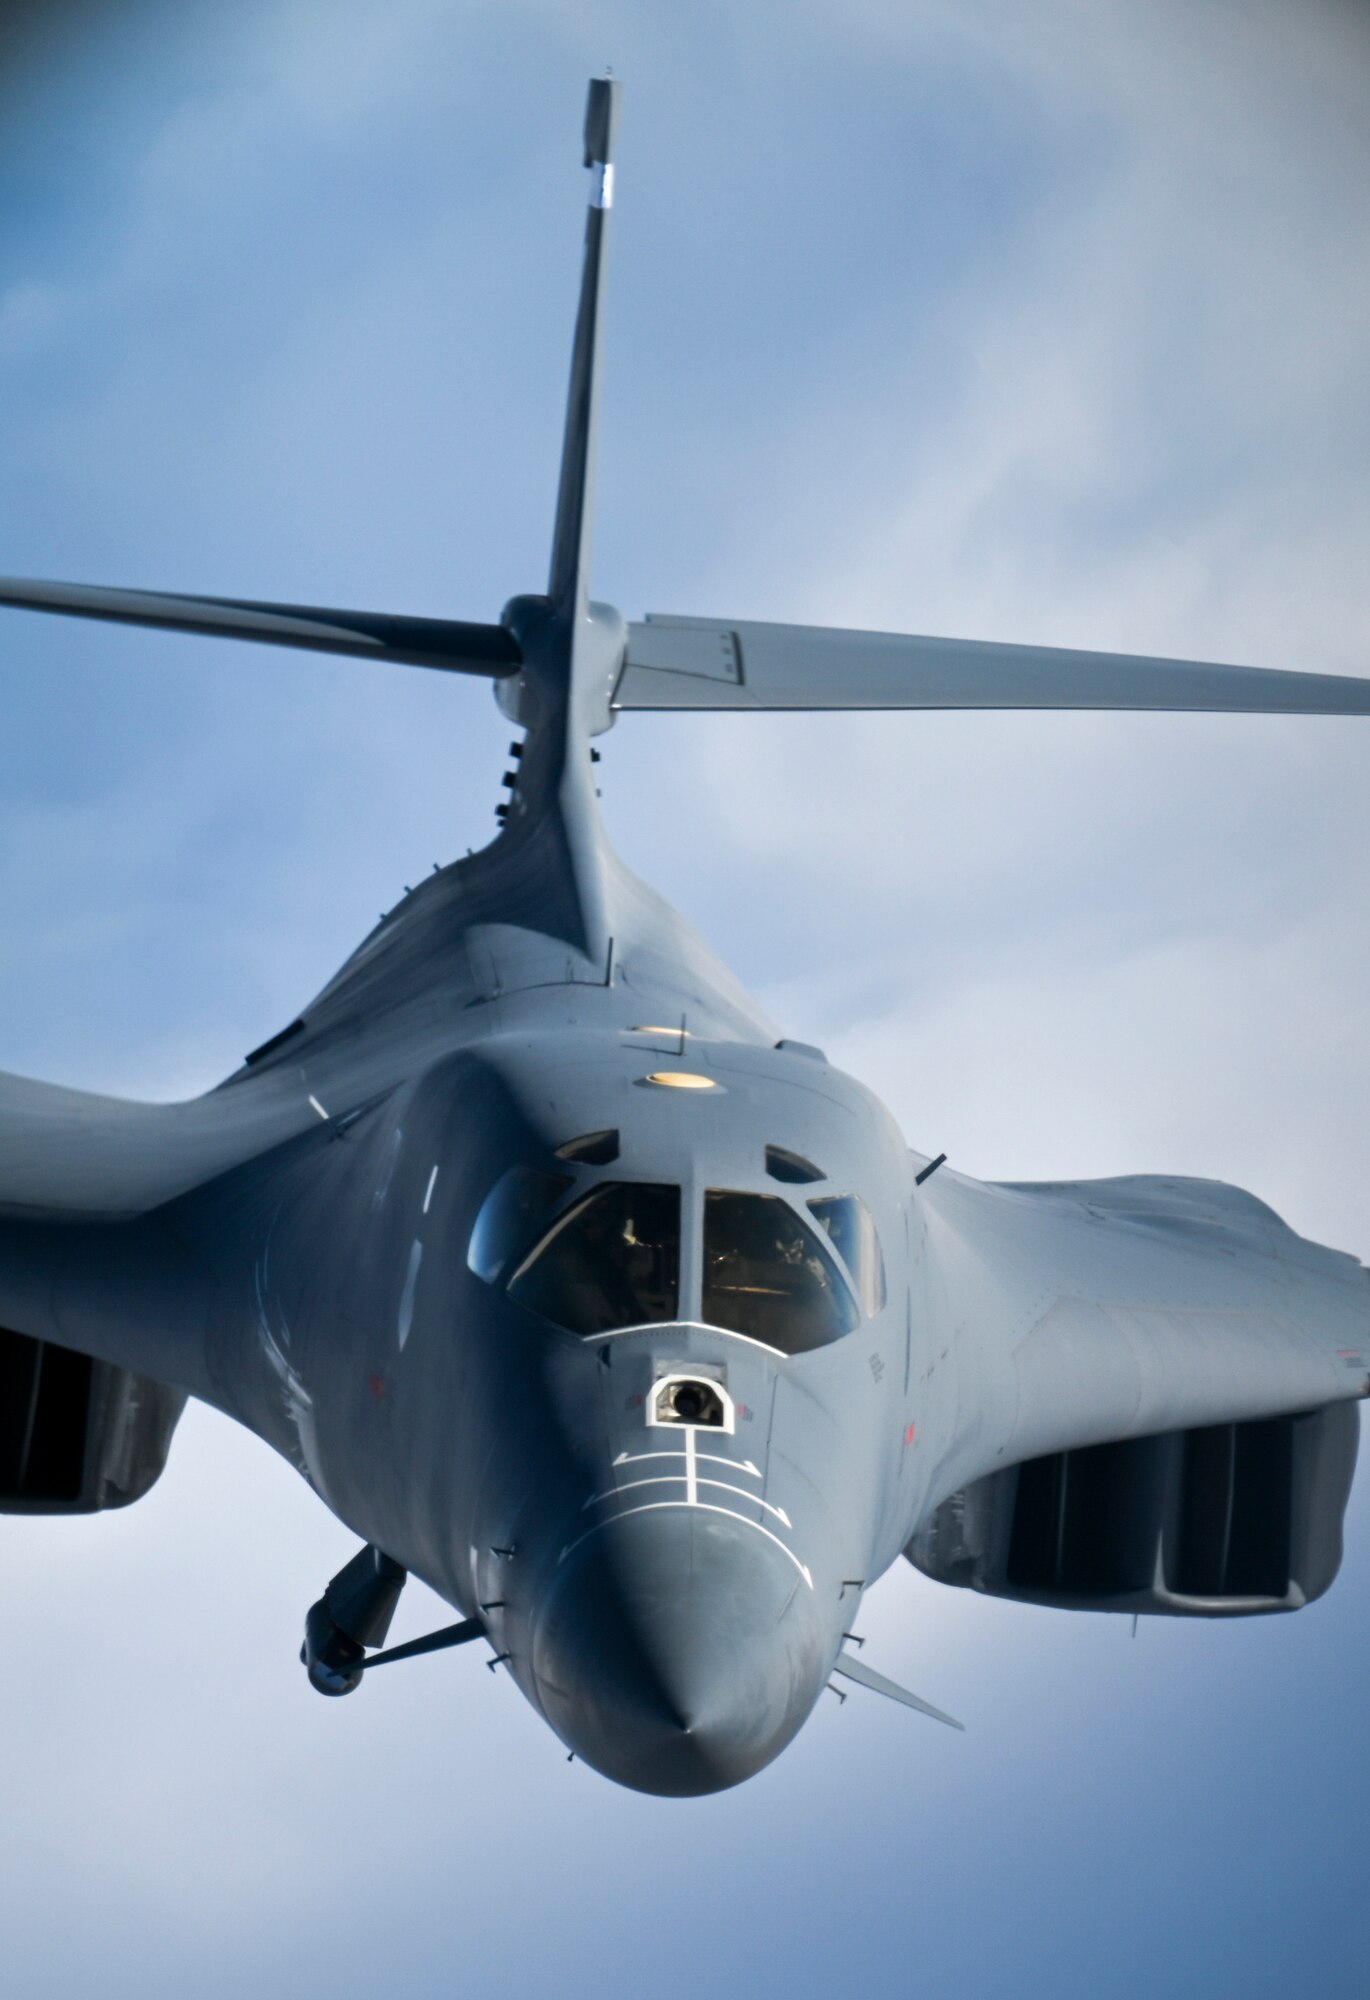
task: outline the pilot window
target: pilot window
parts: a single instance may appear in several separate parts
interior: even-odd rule
[[[678,1317],[680,1226],[680,1189],[671,1185],[610,1182],[598,1186],[557,1220],[509,1280],[509,1297],[538,1315],[577,1334],[590,1335],[641,1324],[669,1322]]]
[[[832,1343],[855,1328],[859,1319],[856,1303],[827,1245],[788,1203],[778,1197],[710,1189],[705,1194],[702,1316],[707,1323],[744,1334],[790,1356]]]
[[[487,1283],[495,1284],[516,1254],[523,1250],[552,1207],[574,1184],[569,1176],[545,1172],[528,1166],[513,1166],[497,1181],[479,1210],[468,1247],[467,1266]]]
[[[863,1311],[871,1318],[880,1312],[886,1303],[886,1283],[883,1259],[873,1220],[864,1203],[855,1195],[810,1200],[808,1206],[834,1246],[854,1280]]]

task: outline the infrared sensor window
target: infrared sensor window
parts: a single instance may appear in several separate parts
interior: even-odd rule
[[[817,1182],[825,1178],[823,1170],[802,1156],[781,1147],[769,1145],[765,1149],[765,1165],[767,1174],[772,1178],[783,1183],[802,1184]]]
[[[582,1135],[556,1148],[557,1158],[584,1165],[602,1166],[611,1164],[618,1159],[620,1150],[620,1137],[617,1129],[606,1129]]]

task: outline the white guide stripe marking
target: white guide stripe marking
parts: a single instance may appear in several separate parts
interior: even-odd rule
[[[759,1479],[764,1476],[751,1460],[737,1461],[726,1456],[701,1451],[697,1454],[699,1459],[728,1466],[733,1470],[745,1473]],[[665,1450],[630,1455],[625,1449],[612,1463],[614,1467],[655,1458],[685,1457],[685,1452]]]
[[[646,1486],[664,1483],[685,1483],[687,1488],[687,1504],[696,1504],[698,1487],[703,1486],[731,1493],[761,1507],[788,1529],[793,1525],[785,1510],[764,1499],[730,1483],[705,1476],[698,1477],[691,1488],[689,1470],[679,1474],[655,1475],[634,1480],[590,1497],[583,1504],[583,1511],[613,1499],[625,1492]]]
[[[320,1118],[327,1122],[330,1115],[315,1096],[311,1093],[308,1098],[309,1104],[313,1107]]]
[[[591,1495],[583,1504],[582,1511],[615,1498],[621,1493],[645,1486],[664,1483],[686,1484],[686,1475],[683,1471],[678,1474],[656,1475],[625,1483],[621,1486],[609,1489],[602,1493]]]
[[[759,1533],[781,1550],[795,1566],[811,1591],[813,1587],[812,1572],[778,1536],[765,1527],[732,1510],[707,1503],[695,1502],[697,1511],[706,1511],[735,1520]],[[586,1539],[632,1514],[648,1511],[681,1510],[690,1503],[679,1501],[660,1501],[642,1504],[594,1525],[564,1547],[558,1559],[559,1564]]]
[[[422,1212],[425,1216],[428,1213],[438,1174],[438,1164],[433,1164],[422,1206]]]
[[[760,1480],[763,1476],[760,1470],[749,1460],[739,1462],[725,1456],[700,1451],[699,1458],[710,1462],[729,1466],[733,1470],[743,1472]]]
[[[612,163],[594,163],[596,179],[592,186],[591,207],[606,210],[612,208],[614,169]]]
[[[686,1432],[686,1495],[687,1503],[692,1506],[697,1504],[698,1494],[695,1433],[692,1429]]]
[[[721,1338],[739,1341],[785,1360],[784,1351],[752,1337],[727,1328],[718,1327],[706,1322],[682,1320],[669,1323],[676,1328],[696,1329]],[[660,1335],[662,1331],[662,1322],[643,1322],[602,1333],[581,1336],[585,1344],[644,1333]]]
[[[416,1288],[423,1252],[423,1244],[416,1238],[411,1247],[407,1274],[399,1306],[397,1328],[399,1349],[403,1350],[412,1326]]]
[[[784,1509],[771,1503],[758,1495],[752,1495],[743,1489],[734,1486],[729,1483],[705,1477],[701,1479],[700,1484],[715,1489],[729,1492],[761,1506],[787,1529],[792,1529],[792,1521]]]

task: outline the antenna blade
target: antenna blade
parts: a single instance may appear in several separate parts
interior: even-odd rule
[[[1370,679],[1096,652],[818,627],[653,616],[629,626],[627,661],[612,700],[614,710],[747,710],[1048,709],[1370,715]]]
[[[592,172],[581,288],[571,364],[548,593],[554,608],[569,616],[586,596],[593,519],[593,497],[598,420],[600,327],[608,219],[613,197],[614,155],[621,85],[613,79],[595,79],[589,85],[584,132],[584,163]]]
[[[846,1652],[840,1652],[832,1670],[840,1675],[964,1733],[965,1725],[953,1717],[905,1689]]]
[[[16,579],[0,579],[0,605],[211,636],[225,637],[497,678],[516,674],[522,658],[517,641],[505,627],[324,608]]]

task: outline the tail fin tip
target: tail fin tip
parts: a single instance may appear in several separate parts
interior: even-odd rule
[[[584,167],[613,165],[621,88],[620,81],[607,76],[591,80],[588,88],[584,132]]]

